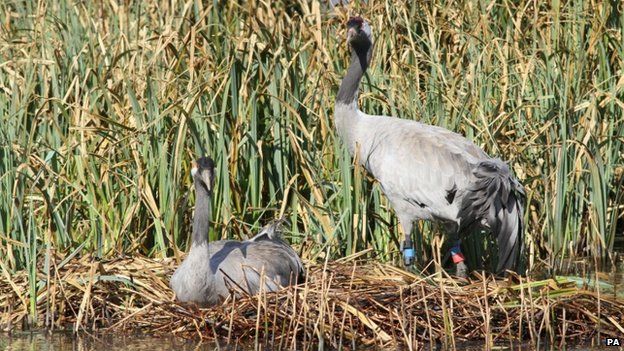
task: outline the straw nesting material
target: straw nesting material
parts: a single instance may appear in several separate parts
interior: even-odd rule
[[[370,344],[382,345],[397,344],[415,345],[427,341],[457,342],[464,340],[484,340],[490,342],[506,340],[527,340],[535,342],[540,338],[551,340],[588,339],[600,333],[605,336],[621,336],[624,332],[624,301],[614,296],[578,287],[575,283],[564,279],[549,279],[537,281],[519,277],[497,280],[490,276],[475,274],[467,281],[455,281],[443,272],[426,277],[413,274],[392,266],[355,258],[324,264],[309,263],[307,278],[303,284],[277,292],[228,299],[223,306],[205,309],[175,303],[168,282],[176,264],[172,259],[158,260],[138,257],[99,261],[90,256],[62,261],[58,256],[51,263],[48,271],[40,265],[37,273],[36,296],[30,296],[31,288],[26,271],[10,276],[6,271],[0,272],[5,279],[0,280],[0,326],[5,330],[28,327],[114,332],[146,332],[194,338],[267,343],[276,347],[297,348],[301,345],[323,342],[333,345]]]

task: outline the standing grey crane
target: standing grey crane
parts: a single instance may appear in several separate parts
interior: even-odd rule
[[[172,276],[170,285],[179,301],[192,303],[202,306],[210,306],[218,304],[233,292],[242,292],[253,295],[261,291],[276,291],[281,287],[295,284],[302,281],[304,274],[303,264],[295,251],[281,239],[278,229],[279,223],[274,222],[264,227],[258,235],[247,241],[222,240],[209,243],[208,236],[211,196],[214,183],[214,161],[207,157],[203,157],[197,160],[197,167],[192,168],[192,173],[196,195],[196,206],[193,218],[193,227],[191,248],[188,255]]]
[[[508,269],[515,269],[522,243],[524,195],[523,187],[510,173],[508,166],[499,159],[489,157],[484,151],[462,136],[443,128],[394,117],[368,115],[358,109],[358,94],[360,82],[370,63],[373,45],[371,27],[360,17],[351,17],[347,23],[347,42],[351,50],[351,63],[338,91],[334,110],[336,130],[353,157],[356,153],[359,161],[379,182],[397,216],[405,236],[402,249],[406,267],[413,263],[414,253],[411,238],[413,221],[421,219],[440,222],[448,233],[458,239],[477,229],[489,228],[497,238],[499,251],[497,273],[501,273]],[[465,276],[466,268],[458,241],[451,250],[458,276]]]

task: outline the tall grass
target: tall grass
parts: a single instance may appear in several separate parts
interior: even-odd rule
[[[35,284],[37,258],[44,257],[53,249],[108,257],[139,252],[156,257],[177,255],[187,246],[191,212],[190,161],[202,153],[215,157],[218,170],[212,216],[216,226],[210,238],[246,238],[263,222],[283,211],[292,220],[292,242],[306,246],[314,257],[339,257],[371,246],[383,260],[398,259],[397,223],[378,185],[354,164],[333,132],[332,111],[337,87],[349,61],[343,31],[347,13],[361,13],[371,22],[376,40],[373,63],[361,95],[362,109],[370,113],[389,114],[447,127],[467,136],[491,154],[506,159],[527,189],[527,247],[531,266],[541,261],[558,268],[565,259],[585,255],[601,260],[609,258],[617,236],[624,232],[624,102],[623,44],[624,14],[618,2],[595,1],[445,2],[422,3],[381,1],[332,10],[326,3],[298,1],[247,2],[157,1],[129,2],[9,1],[0,2],[0,249],[2,270],[30,269]],[[421,261],[429,260],[436,227],[426,225],[419,227]]]

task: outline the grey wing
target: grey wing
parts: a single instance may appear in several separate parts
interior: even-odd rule
[[[248,259],[253,267],[264,267],[264,274],[282,286],[294,285],[303,280],[304,276],[304,268],[301,260],[293,248],[281,239],[276,239],[269,241],[262,241],[254,243],[249,243],[248,252]]]
[[[254,242],[249,241],[243,242],[237,242],[237,246],[225,247],[211,257],[211,265],[215,265],[215,280],[229,289],[240,290],[253,295],[260,291],[263,283],[262,279],[264,275],[264,291],[276,291],[281,287],[296,283],[303,270],[303,266],[299,258],[291,247],[282,242],[275,242],[271,240],[262,240]]]
[[[376,121],[373,115],[371,121],[377,123],[386,123],[390,125],[384,128],[373,128],[368,143],[362,146],[361,155],[363,164],[381,183],[385,193],[399,211],[407,210],[400,207],[412,207],[414,212],[422,214],[428,220],[427,215],[440,218],[453,217],[459,208],[453,202],[457,189],[463,189],[466,184],[472,181],[472,169],[479,159],[488,157],[482,150],[460,135],[438,127],[426,125],[412,121],[396,119],[380,119]]]
[[[283,260],[289,264],[285,265],[280,265],[281,269],[275,273],[280,277],[283,286],[298,284],[304,281],[305,277],[305,270],[301,259],[294,249],[287,243],[280,239],[280,244],[282,248],[279,252]]]
[[[255,242],[266,241],[266,243],[260,244],[259,248],[263,248],[265,252],[271,253],[272,259],[284,262],[283,264],[272,264],[271,267],[273,276],[280,277],[281,285],[284,286],[303,281],[305,274],[302,261],[295,251],[282,237],[282,226],[286,221],[285,216],[272,221],[263,227],[258,234],[246,242]],[[254,247],[251,248],[255,252]]]

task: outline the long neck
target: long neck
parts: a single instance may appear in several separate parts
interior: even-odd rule
[[[350,65],[346,75],[343,79],[339,89],[335,104],[334,110],[335,126],[337,133],[346,145],[351,155],[353,155],[357,147],[359,141],[358,134],[358,126],[361,119],[357,102],[360,82],[367,68],[370,61],[372,51],[368,45],[364,48],[356,49],[352,49]]]
[[[336,105],[341,104],[349,106],[353,105],[354,108],[357,108],[357,99],[361,80],[368,66],[370,58],[370,45],[365,49],[352,49],[351,56],[351,62],[346,75],[342,81],[336,99]]]
[[[210,207],[211,209],[211,193],[196,179],[194,184],[196,195],[196,205],[193,220],[193,228],[191,249],[207,243],[208,239],[209,225],[211,214]]]

